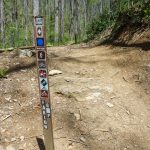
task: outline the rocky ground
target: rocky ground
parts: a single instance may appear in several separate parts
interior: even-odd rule
[[[49,76],[50,84],[53,118],[53,128],[54,134],[55,150],[150,150],[150,51],[143,51],[142,49],[133,47],[128,47],[100,46],[92,48],[79,48],[68,46],[63,47],[53,47],[48,49],[49,66],[49,70],[59,70],[63,73],[53,76]],[[6,78],[0,79],[0,150],[6,149],[9,150],[38,150],[39,148],[36,140],[40,138],[43,139],[42,119],[41,114],[39,96],[38,90],[37,73],[35,62],[35,57],[18,57],[18,53],[13,51],[14,52],[5,52],[0,54],[0,67],[5,67],[9,68],[9,73]]]

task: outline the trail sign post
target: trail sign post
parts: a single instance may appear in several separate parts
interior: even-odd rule
[[[51,105],[50,101],[49,86],[48,74],[47,57],[46,41],[45,26],[45,21],[44,17],[41,17],[37,16],[35,17],[34,18],[34,37],[37,61],[37,69],[38,75],[39,89],[40,99],[42,111],[43,124],[45,145],[46,150],[54,150],[53,132],[52,123]]]

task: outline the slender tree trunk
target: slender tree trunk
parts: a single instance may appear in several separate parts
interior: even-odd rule
[[[79,4],[78,0],[74,0],[74,33],[75,43],[77,43],[80,37],[80,28],[79,15]]]
[[[54,40],[57,44],[59,41],[59,0],[55,0],[55,38]]]
[[[19,25],[18,20],[19,22],[18,15],[18,5],[17,0],[13,0],[15,1],[14,6],[15,4],[15,9],[14,7],[15,13],[14,18],[16,27],[17,41],[18,42],[17,47],[21,46],[20,45],[20,41],[19,43],[20,37],[19,29]]]
[[[39,0],[33,0],[33,16],[36,17],[34,16],[39,16],[40,11],[39,4],[40,6]],[[34,42],[34,29],[31,31],[33,31],[32,35],[33,39],[33,44]]]
[[[86,36],[86,32],[87,24],[87,17],[88,15],[87,4],[86,0],[83,0],[84,12],[84,30],[83,28],[84,32],[83,34]]]
[[[1,31],[1,39],[2,47],[3,49],[5,45],[4,34],[4,1],[2,0],[0,0],[0,17]]]
[[[61,0],[61,4],[60,7],[61,5],[60,11],[61,9],[60,14],[60,41],[63,41],[64,35],[64,0]]]
[[[102,0],[101,1],[101,14],[103,14],[104,1]]]
[[[74,26],[74,0],[70,0],[70,8],[71,12],[70,25],[70,29],[69,29],[71,40],[73,40],[74,34],[74,28],[73,30]]]
[[[28,24],[29,22],[28,17],[29,19],[28,10],[28,0],[24,0],[24,7],[25,21],[25,45],[27,45],[28,37]]]
[[[33,16],[38,16],[39,14],[39,9],[40,11],[39,6],[39,0],[33,0]]]

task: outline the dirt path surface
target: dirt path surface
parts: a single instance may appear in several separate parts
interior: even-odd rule
[[[65,46],[67,47],[53,47],[48,50],[49,62],[49,68],[54,69],[61,70],[62,74],[50,77],[51,100],[52,102],[54,135],[55,143],[55,150],[150,150],[150,52],[131,47],[123,47],[101,46],[93,48],[72,48]],[[39,149],[36,138],[43,138],[41,114],[38,90],[37,76],[35,64],[35,58],[20,58],[12,52],[10,53],[0,53],[0,67],[8,66],[11,70],[6,79],[0,79],[0,150],[3,150],[4,147],[13,147],[17,150],[37,150]]]

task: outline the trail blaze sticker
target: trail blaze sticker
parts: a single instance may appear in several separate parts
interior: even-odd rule
[[[43,25],[43,18],[41,17],[36,17],[35,20],[35,25]]]
[[[49,103],[48,103],[43,100],[41,100],[42,106],[43,120],[44,128],[47,129],[48,127],[47,117],[48,118],[52,117],[51,116],[51,111]]]
[[[39,36],[43,35],[42,34],[42,27],[38,27],[37,30],[38,37]]]
[[[46,55],[44,51],[38,51],[38,59],[45,59],[46,58],[45,54]]]
[[[38,62],[38,67],[42,69],[46,68],[46,62],[41,60],[39,61]]]
[[[47,73],[46,70],[39,70],[39,76],[42,78],[46,78],[47,77]]]
[[[48,91],[48,80],[44,78],[40,78],[40,88],[41,90],[45,90]]]
[[[41,97],[49,98],[48,97],[48,91],[44,90],[41,90]]]
[[[39,47],[43,47],[44,45],[44,38],[37,38],[36,40],[38,48]]]

